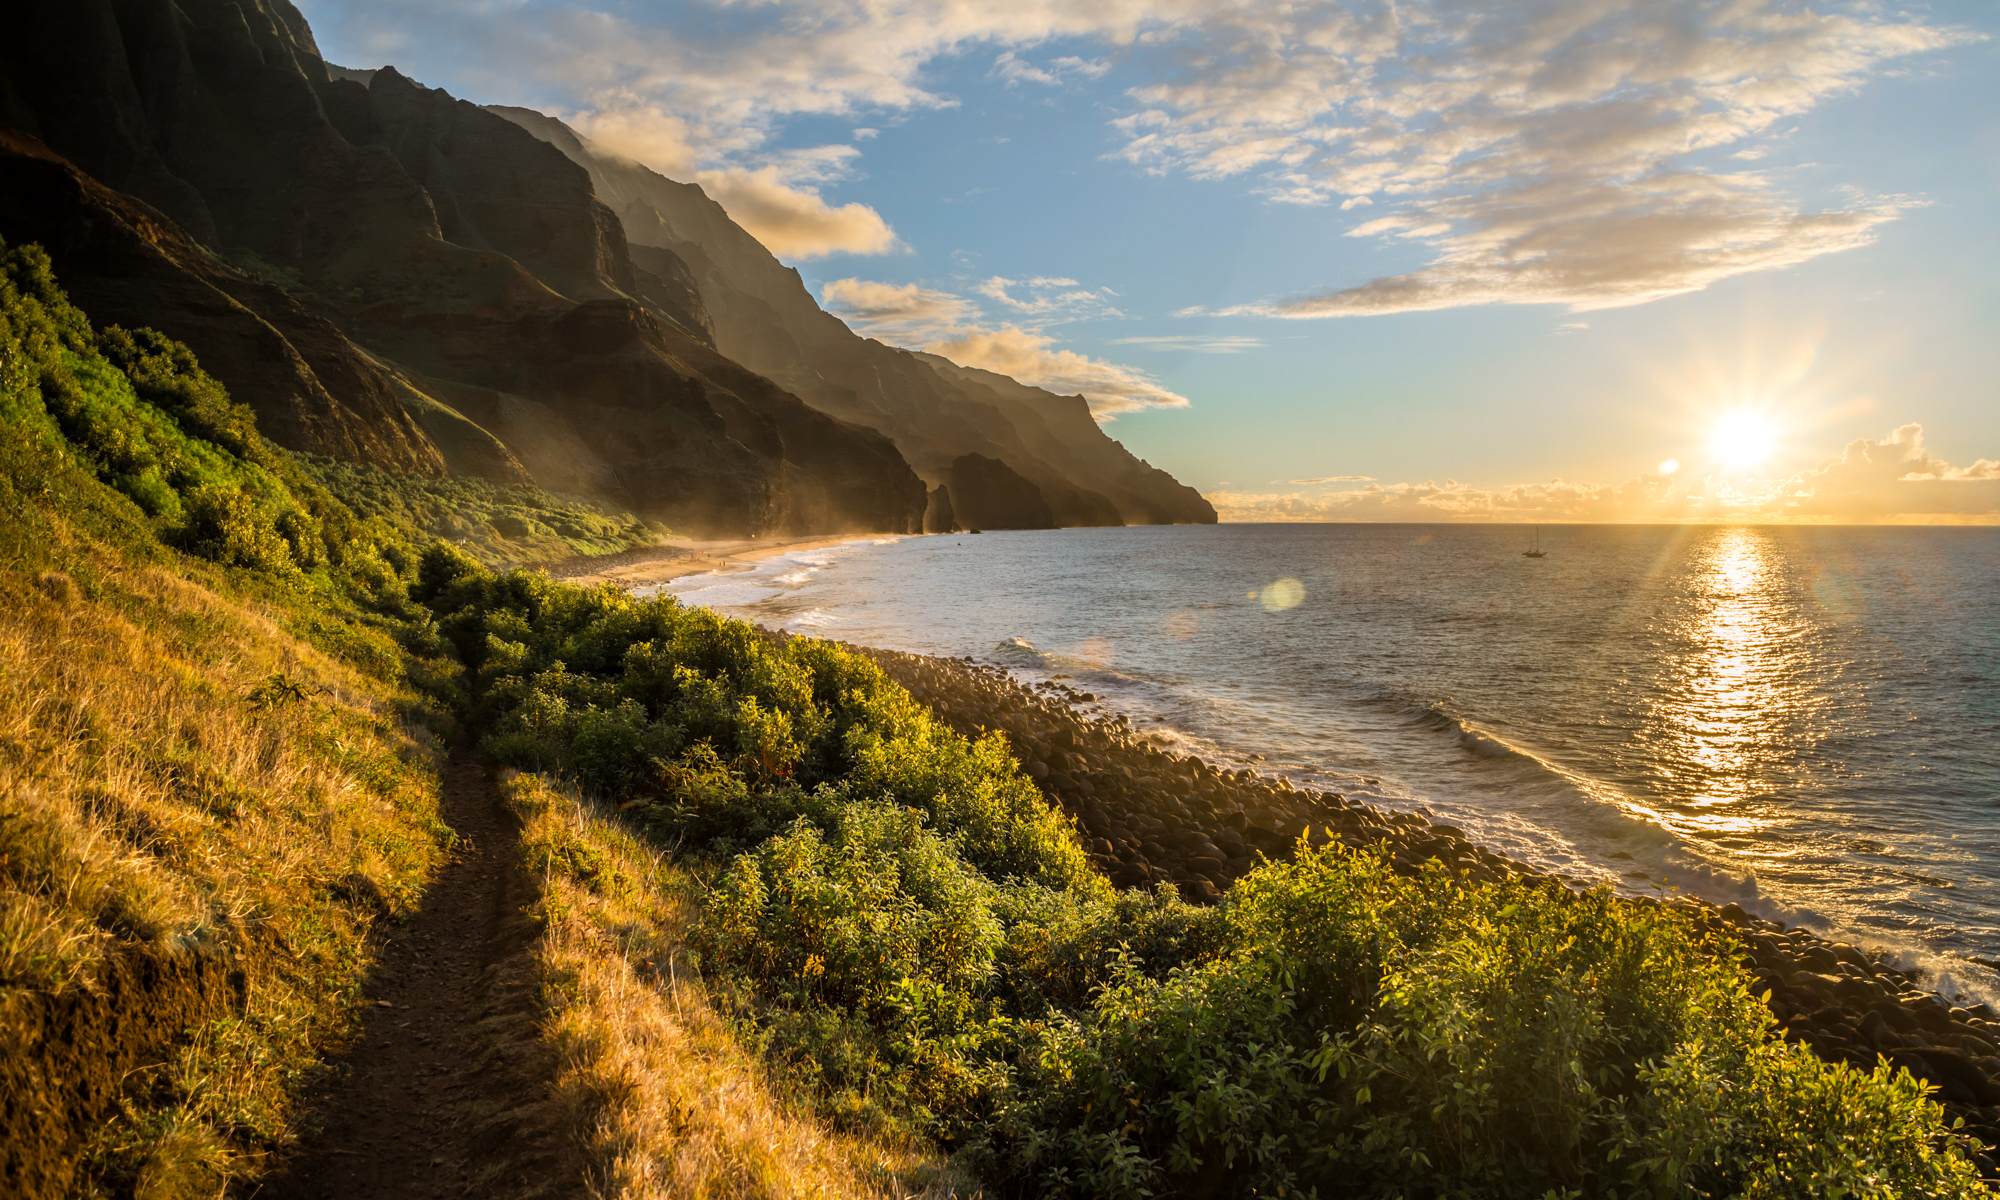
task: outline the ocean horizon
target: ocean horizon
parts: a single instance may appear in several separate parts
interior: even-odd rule
[[[1925,526],[1541,525],[1541,559],[1524,554],[1536,532],[1527,525],[1230,524],[855,538],[665,585],[684,601],[796,633],[891,649],[996,662],[1027,682],[1062,679],[1174,749],[1462,827],[1473,841],[1526,864],[1644,895],[1692,894],[1872,947],[1931,972],[1939,988],[1990,1002],[2000,995],[2000,643],[2000,528]]]

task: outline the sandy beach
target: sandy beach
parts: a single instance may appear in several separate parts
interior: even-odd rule
[[[786,539],[766,538],[701,540],[679,539],[614,555],[575,557],[539,566],[553,579],[587,586],[611,581],[626,589],[663,584],[685,576],[708,573],[751,564],[764,559],[791,552],[834,546],[857,540],[869,540],[889,535],[857,533]]]

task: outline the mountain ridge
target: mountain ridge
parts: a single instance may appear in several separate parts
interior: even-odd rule
[[[1216,519],[1199,495],[1130,455],[1091,421],[1086,404],[863,339],[818,307],[803,283],[698,188],[605,156],[558,122],[527,110],[492,110],[413,81],[392,66],[359,71],[324,62],[305,17],[287,0],[88,0],[73,6],[30,5],[20,37],[0,49],[0,237],[44,243],[65,280],[110,322],[158,328],[194,348],[280,445],[391,470],[537,484],[692,532],[732,535],[916,532],[945,513],[1066,526]],[[959,470],[969,454],[998,466]]]

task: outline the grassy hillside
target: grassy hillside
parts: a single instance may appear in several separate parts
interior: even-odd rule
[[[184,349],[149,332],[96,329],[63,299],[37,250],[0,248],[0,949],[0,1177],[10,1194],[196,1196],[260,1177],[297,1136],[299,1096],[352,1034],[377,930],[415,905],[453,839],[437,818],[441,742],[463,726],[510,779],[541,931],[534,948],[555,1097],[593,1194],[1353,1195],[1390,1197],[1973,1196],[1984,1192],[1940,1110],[1911,1076],[1826,1064],[1774,1034],[1723,932],[1682,912],[1515,878],[1480,883],[1434,863],[1415,876],[1335,843],[1253,871],[1213,907],[1109,885],[998,733],[960,737],[867,660],[823,642],[776,637],[697,609],[493,569],[499,543],[428,541],[444,522],[498,521],[531,509],[558,540],[639,535],[616,521],[561,530],[564,501],[376,477],[274,451]]]
[[[0,715],[0,1078],[6,1089],[7,1184],[14,1195],[209,1194],[288,1141],[291,1100],[347,1034],[368,963],[367,930],[414,903],[451,834],[436,821],[438,740],[451,729],[456,666],[422,656],[424,615],[408,603],[402,577],[414,565],[402,540],[359,519],[258,438],[250,421],[179,347],[146,332],[98,331],[60,296],[37,249],[0,247]]]

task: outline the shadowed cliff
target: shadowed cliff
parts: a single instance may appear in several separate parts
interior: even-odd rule
[[[449,473],[582,495],[688,531],[733,535],[922,530],[937,485],[966,513],[1004,509],[1057,525],[1214,520],[1200,496],[1133,458],[1095,426],[1081,397],[1061,397],[858,338],[815,305],[799,280],[695,187],[594,156],[562,126],[520,109],[499,114],[412,81],[391,67],[359,72],[324,63],[303,16],[286,0],[83,0],[75,5],[31,5],[0,52],[0,210],[0,237],[44,243],[69,286],[109,322],[157,328],[190,344],[279,444],[357,463],[433,475]],[[953,471],[970,454],[1002,469]]]
[[[691,271],[720,351],[776,381],[823,411],[879,429],[889,436],[928,483],[949,486],[954,464],[967,453],[995,459],[1039,489],[1056,525],[1214,522],[1215,512],[1197,492],[1133,456],[1098,426],[1081,396],[1059,396],[998,374],[958,366],[941,357],[902,350],[860,336],[818,306],[794,269],[784,266],[696,185],[668,179],[636,162],[599,149],[560,122],[529,109],[496,107],[491,110],[516,122],[588,169],[597,196],[619,213],[638,262],[665,250]],[[961,507],[977,507],[984,498],[958,496]]]

